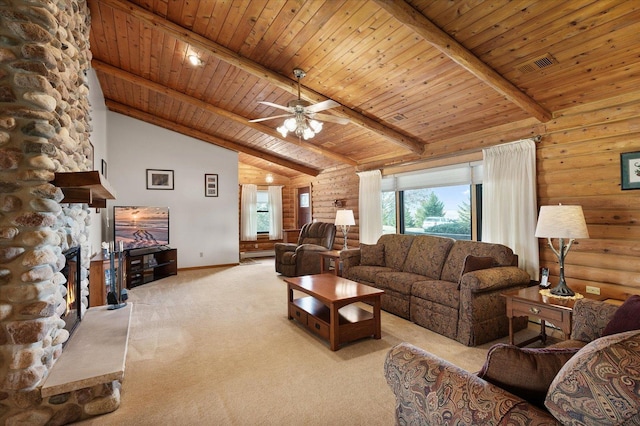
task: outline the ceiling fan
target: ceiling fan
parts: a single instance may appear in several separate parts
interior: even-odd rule
[[[283,110],[289,113],[262,118],[249,120],[249,122],[259,122],[279,118],[287,118],[282,125],[277,128],[284,138],[287,136],[288,132],[292,132],[297,136],[306,140],[313,137],[322,130],[322,121],[330,122],[340,124],[345,124],[349,123],[349,119],[334,116],[326,114],[317,114],[322,111],[339,106],[341,105],[331,99],[314,104],[301,99],[300,92],[300,79],[306,76],[306,71],[296,68],[292,71],[298,82],[298,99],[290,101],[287,106],[284,106],[270,102],[264,101],[259,101],[259,103]]]

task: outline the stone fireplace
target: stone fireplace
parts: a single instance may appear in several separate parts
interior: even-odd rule
[[[63,204],[63,191],[52,184],[56,172],[75,172],[92,170],[92,147],[89,140],[91,128],[86,73],[90,65],[89,34],[89,11],[85,0],[3,0],[0,4],[0,360],[0,423],[5,424],[64,424],[113,410],[118,404],[109,404],[108,408],[87,410],[87,404],[104,399],[119,401],[119,381],[44,397],[40,390],[62,353],[70,334],[62,317],[66,311],[66,279],[62,271],[68,262],[64,254],[72,247],[78,248],[80,255],[76,280],[77,314],[83,317],[88,303],[88,272],[90,253],[88,239],[90,215],[88,204]]]
[[[65,303],[60,306],[64,306],[64,311],[61,316],[65,323],[64,327],[71,335],[81,321],[82,306],[81,297],[81,252],[80,247],[73,247],[64,252],[66,263],[61,272],[64,276],[66,281],[64,285],[66,291],[64,295]]]

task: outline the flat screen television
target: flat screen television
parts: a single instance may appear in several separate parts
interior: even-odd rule
[[[114,243],[117,251],[120,246],[121,241],[125,250],[169,245],[169,207],[129,206],[114,206]]]

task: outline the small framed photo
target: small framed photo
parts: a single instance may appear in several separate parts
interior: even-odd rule
[[[147,190],[174,190],[174,170],[169,170],[147,169]]]
[[[106,179],[107,177],[107,163],[103,158],[101,161],[101,173]]]
[[[640,152],[621,153],[621,190],[640,189]]]
[[[218,174],[205,174],[205,197],[218,197]]]

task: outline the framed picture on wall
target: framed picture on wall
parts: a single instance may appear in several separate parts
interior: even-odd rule
[[[174,170],[169,170],[147,169],[147,190],[174,190]]]
[[[640,189],[640,152],[621,153],[621,190]]]
[[[205,174],[205,197],[218,197],[218,174]]]

